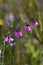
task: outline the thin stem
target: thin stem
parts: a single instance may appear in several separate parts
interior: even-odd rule
[[[2,27],[0,25],[0,44],[1,42],[1,35],[2,37],[1,31]]]
[[[21,42],[21,38],[19,38],[20,50],[20,65],[22,65],[22,47]],[[21,28],[20,26],[21,22],[20,24],[21,20],[19,20],[19,29],[21,32]]]
[[[42,25],[41,15],[39,11],[39,18],[40,30],[41,32],[43,30]]]
[[[14,63],[14,57],[12,55],[12,48],[9,48],[9,52],[11,57],[10,57]]]
[[[20,65],[22,65],[22,49],[21,40],[19,40],[20,46]]]
[[[41,42],[41,39],[39,34],[36,28],[34,28],[35,30],[36,35]]]
[[[3,52],[2,61],[2,65],[4,65],[4,58],[5,46],[5,42],[4,40],[4,45]]]

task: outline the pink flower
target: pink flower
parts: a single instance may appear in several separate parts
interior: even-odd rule
[[[5,41],[9,43],[14,41],[14,39],[10,37],[6,36],[4,37],[4,41]]]
[[[15,31],[14,35],[17,37],[22,37],[22,32],[18,31]]]
[[[31,27],[30,26],[26,24],[24,27],[25,32],[26,31],[30,31],[31,29]]]
[[[22,38],[22,32],[19,32],[19,33]]]
[[[5,40],[7,42],[8,40],[8,36],[5,36],[4,38],[4,42]]]
[[[39,25],[37,21],[33,21],[32,24],[32,25],[36,27],[37,26]]]

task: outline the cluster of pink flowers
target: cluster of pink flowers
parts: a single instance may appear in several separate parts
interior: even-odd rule
[[[4,41],[9,43],[14,41],[14,38],[12,38],[7,35],[5,35],[3,39],[4,39]],[[20,31],[15,31],[14,34],[14,36],[19,37],[17,38],[22,37],[22,32]],[[12,45],[12,44],[11,43],[11,45]]]
[[[30,31],[31,29],[30,25],[26,24],[24,27],[25,32],[26,31]],[[39,25],[37,21],[33,21],[32,24],[32,26],[37,27]]]
[[[8,36],[4,36],[4,39],[5,41],[10,43],[10,42],[14,41],[14,39]],[[15,31],[14,34],[14,36],[18,37],[18,38],[23,36],[22,32],[20,31]],[[30,26],[26,24],[24,27],[25,32],[26,31],[30,31],[31,29],[31,27]],[[32,25],[36,27],[37,25],[38,27],[38,23],[39,22],[36,21],[32,22]]]
[[[6,15],[5,16],[4,20],[5,18],[5,23],[6,21],[8,25],[9,21],[14,21],[14,14],[15,13],[11,12]],[[14,41],[14,39],[8,36],[4,36],[4,41],[5,41],[9,43],[13,41]],[[22,32],[20,31],[15,31],[14,33],[14,37],[15,36],[18,38],[23,36]],[[27,25],[24,25],[24,30],[27,31],[31,31],[31,26],[29,24],[25,24]],[[37,21],[33,21],[32,23],[32,27],[33,26],[35,27],[39,25]],[[5,9],[8,9],[8,4],[5,3],[1,6]],[[11,45],[12,45],[12,44],[11,43]]]

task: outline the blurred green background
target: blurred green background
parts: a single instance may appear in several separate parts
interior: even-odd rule
[[[0,0],[0,18],[1,20],[2,18],[4,25],[0,25],[0,49],[2,50],[2,54],[0,54],[0,65],[43,65],[43,0]],[[9,33],[10,31],[10,36],[14,38],[14,42],[12,43],[16,44],[14,46],[10,46],[9,43],[8,43],[3,40],[3,36],[4,36]],[[9,13],[12,12],[14,13],[14,20],[12,22],[8,21],[9,22],[6,21],[5,20],[5,16],[6,18],[5,14],[6,15]],[[23,34],[24,35],[20,38],[15,37],[14,35],[14,31],[16,31],[16,29],[20,29],[20,30]],[[28,32],[26,30],[25,32],[23,28],[26,23],[27,23],[31,26],[32,30]],[[32,23],[33,19],[35,19],[39,24],[37,27],[33,27],[31,23]],[[1,6],[5,3],[6,3],[8,7],[9,8],[5,8],[4,10],[4,6]],[[9,26],[8,24],[9,23]]]

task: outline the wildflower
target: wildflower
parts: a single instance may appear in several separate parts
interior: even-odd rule
[[[22,37],[22,32],[20,31],[15,31],[14,35],[17,37]]]
[[[0,19],[0,26],[2,26],[4,24],[2,19]]]
[[[30,26],[26,24],[24,27],[25,32],[26,31],[30,31],[31,29],[31,27]]]
[[[4,41],[5,41],[9,43],[13,41],[14,41],[14,39],[10,37],[6,36],[4,37]]]
[[[37,21],[33,21],[32,24],[32,25],[36,27],[37,26],[39,25]]]

